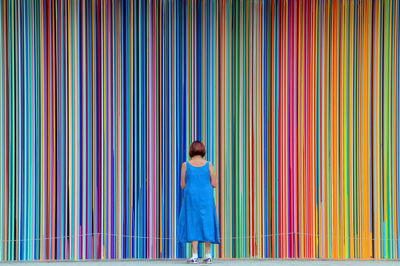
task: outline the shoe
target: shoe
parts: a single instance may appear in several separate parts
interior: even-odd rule
[[[188,262],[186,263],[191,264],[197,264],[198,262],[198,258],[192,258],[186,261]]]
[[[203,261],[203,263],[207,264],[211,264],[212,262],[211,258],[205,258]]]

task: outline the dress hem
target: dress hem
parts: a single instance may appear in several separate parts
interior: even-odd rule
[[[209,243],[216,244],[220,244],[220,241],[216,242],[218,241],[204,240],[188,240],[184,242],[179,240],[177,242],[182,244],[191,243],[193,241],[198,241],[200,243],[211,242]]]

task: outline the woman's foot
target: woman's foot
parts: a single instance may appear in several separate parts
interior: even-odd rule
[[[203,263],[207,264],[211,264],[212,262],[211,258],[205,258],[203,261]]]
[[[190,264],[197,264],[198,262],[198,258],[196,258],[192,257],[191,259],[187,260],[187,263]]]

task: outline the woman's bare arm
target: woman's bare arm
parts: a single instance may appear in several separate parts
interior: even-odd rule
[[[214,168],[211,162],[210,161],[209,170],[210,168],[211,183],[212,187],[216,188],[218,183],[217,182],[217,177],[216,179]]]
[[[181,188],[184,189],[186,185],[186,177],[185,179],[186,171],[186,163],[185,161],[182,165],[181,170]]]

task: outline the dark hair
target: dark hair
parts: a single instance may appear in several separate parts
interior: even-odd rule
[[[190,144],[189,155],[191,157],[193,157],[197,155],[202,155],[200,156],[204,157],[206,153],[206,149],[204,144],[202,142],[198,141],[193,141],[191,145]]]

